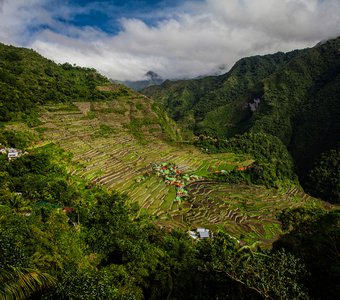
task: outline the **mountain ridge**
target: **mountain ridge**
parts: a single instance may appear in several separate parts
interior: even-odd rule
[[[222,139],[249,131],[254,132],[264,132],[279,137],[288,148],[295,159],[298,173],[303,183],[307,180],[308,174],[320,158],[321,154],[337,147],[340,140],[339,131],[340,125],[338,116],[340,112],[338,104],[340,59],[340,37],[327,41],[312,48],[271,55],[249,57],[239,60],[228,73],[215,77],[208,77],[203,79],[172,82],[166,82],[159,86],[145,89],[143,93],[161,103],[171,117],[195,133],[217,137]],[[258,102],[255,106],[255,98]]]
[[[182,139],[182,131],[158,103],[119,84],[113,84],[94,70],[80,68],[69,64],[57,65],[28,50],[0,46],[0,117],[0,151],[0,298],[69,299],[251,299],[335,299],[339,296],[338,275],[339,224],[340,216],[338,207],[306,195],[296,180],[292,158],[280,138],[261,132],[249,132],[225,140],[204,135]],[[217,103],[223,102],[224,91],[239,100],[239,106],[256,115],[268,106],[261,95],[262,86],[251,69],[262,65],[261,78],[283,64],[286,56],[278,54],[275,59],[257,57],[249,63],[244,59],[237,68],[240,73],[227,78],[226,85],[213,96]],[[336,183],[336,152],[331,151],[314,171],[316,179],[325,173],[324,165],[334,167],[331,184]],[[338,85],[337,80],[328,80],[316,93],[312,106],[333,94]],[[189,236],[189,231],[202,230],[211,234],[202,240]],[[196,117],[201,122],[209,106],[203,106]],[[196,92],[210,96],[195,81]],[[210,77],[205,80],[217,87],[222,83]],[[15,158],[8,156],[11,147],[19,155]],[[248,82],[242,82],[242,73],[246,73]],[[194,109],[196,104],[195,99],[190,99]],[[189,84],[185,96],[190,96]],[[307,108],[306,117],[312,117]]]

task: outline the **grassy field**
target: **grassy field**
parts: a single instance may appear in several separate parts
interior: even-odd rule
[[[96,183],[128,194],[131,200],[139,203],[141,207],[140,213],[148,212],[157,224],[169,228],[181,227],[187,229],[202,226],[213,230],[222,227],[235,237],[246,242],[261,241],[269,244],[280,232],[280,227],[275,215],[282,209],[301,205],[309,199],[304,193],[296,188],[286,191],[271,190],[260,186],[236,185],[204,181],[192,183],[186,187],[189,192],[189,201],[173,202],[176,195],[175,187],[165,184],[163,180],[155,175],[152,169],[153,163],[174,162],[182,171],[189,171],[201,177],[217,170],[227,170],[251,164],[252,160],[247,157],[230,153],[209,155],[188,144],[166,141],[165,129],[155,121],[157,116],[152,112],[150,103],[141,96],[137,107],[136,102],[123,99],[109,103],[77,102],[71,106],[60,105],[46,106],[41,113],[41,124],[35,129],[43,136],[44,142],[54,142],[73,154],[74,166],[70,172]],[[138,120],[140,133],[133,132],[136,128],[130,125]]]

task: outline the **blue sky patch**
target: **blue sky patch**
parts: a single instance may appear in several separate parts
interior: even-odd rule
[[[66,62],[75,63],[80,66],[94,67],[110,78],[122,80],[143,80],[147,71],[152,70],[164,78],[176,79],[181,78],[192,78],[207,74],[217,74],[224,65],[223,72],[229,69],[241,57],[286,51],[313,46],[320,41],[339,35],[340,7],[340,0],[314,1],[290,0],[194,0],[113,0],[109,1],[99,0],[94,1],[82,0],[36,0],[32,1],[14,0],[0,1],[0,42],[31,48],[49,58],[61,63]]]
[[[53,13],[55,20],[66,24],[81,28],[89,26],[99,29],[109,34],[115,35],[121,31],[120,19],[125,18],[133,18],[140,19],[150,26],[154,26],[166,17],[161,12],[170,12],[178,5],[183,2],[179,0],[127,0],[99,1],[77,0],[70,0],[61,4],[60,1],[55,0],[45,5],[45,8]],[[59,32],[55,27],[54,31]],[[199,2],[203,0],[196,0]]]

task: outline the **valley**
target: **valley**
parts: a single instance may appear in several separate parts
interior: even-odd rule
[[[310,49],[240,59],[228,73],[194,80],[166,81],[157,87],[150,87],[141,94],[121,84],[113,83],[94,69],[78,67],[69,63],[57,64],[28,49],[0,44],[0,151],[0,299],[288,299],[337,299],[339,294],[339,180],[339,124],[337,99],[339,94],[339,37]],[[300,184],[305,184],[315,198],[304,192]],[[191,234],[196,228],[202,236]],[[21,278],[28,279],[23,288]]]
[[[168,229],[179,228],[186,230],[198,227],[205,227],[214,231],[221,227],[232,236],[245,242],[261,241],[269,246],[281,231],[276,215],[285,208],[291,208],[303,205],[310,197],[297,188],[278,190],[270,189],[260,186],[207,181],[201,180],[187,185],[189,200],[175,201],[176,195],[175,187],[164,183],[154,172],[152,165],[156,163],[172,162],[176,164],[180,170],[201,176],[205,176],[223,170],[230,170],[251,165],[254,160],[249,156],[230,153],[208,154],[189,144],[178,141],[167,141],[159,125],[146,122],[140,129],[140,135],[134,136],[130,125],[139,112],[134,103],[138,102],[141,110],[150,110],[149,100],[140,95],[138,100],[131,101],[128,97],[122,97],[111,102],[76,102],[67,105],[63,104],[44,105],[41,109],[40,117],[41,123],[35,130],[42,133],[43,143],[54,143],[73,154],[73,163],[69,170],[70,174],[128,195],[131,202],[137,202],[140,206],[140,214],[148,214],[157,225]],[[145,118],[152,117],[152,111]]]

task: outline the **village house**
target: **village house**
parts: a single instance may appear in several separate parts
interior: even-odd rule
[[[194,239],[201,239],[208,238],[212,237],[212,235],[209,230],[210,229],[202,228],[197,228],[196,230],[192,230],[188,232],[190,237],[192,237]]]
[[[8,160],[12,160],[11,159],[19,157],[21,153],[21,151],[14,148],[9,148],[8,151],[8,155],[7,153]]]
[[[22,150],[14,148],[7,148],[3,146],[0,143],[0,154],[7,155],[8,160],[10,161],[12,159],[19,157],[23,154],[28,154],[28,152],[23,153]]]

